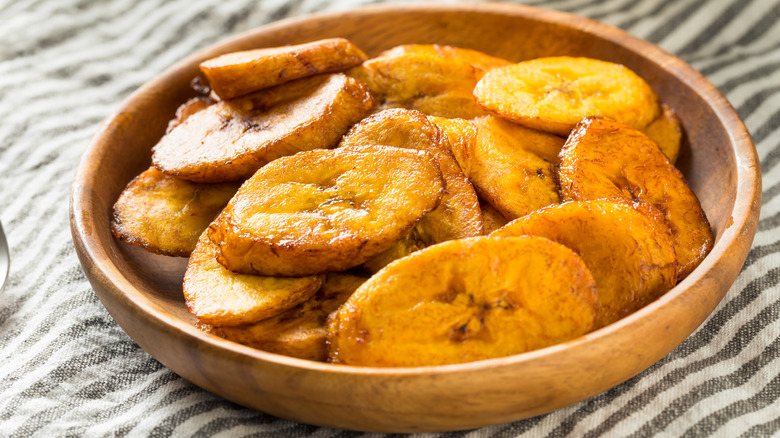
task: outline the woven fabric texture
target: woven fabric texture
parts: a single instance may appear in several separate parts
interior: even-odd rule
[[[10,277],[0,299],[0,437],[95,436],[216,436],[349,437],[363,434],[301,424],[237,406],[188,383],[153,359],[123,332],[100,303],[81,269],[71,238],[67,212],[70,187],[80,156],[103,119],[112,114],[131,92],[180,59],[225,38],[283,18],[356,8],[374,2],[355,0],[110,0],[0,0],[0,219],[7,233],[12,255]],[[691,64],[723,92],[745,122],[753,138],[761,160],[764,187],[761,219],[750,255],[735,284],[708,320],[674,351],[636,377],[600,395],[552,413],[517,422],[468,431],[425,435],[430,437],[601,436],[770,436],[780,434],[780,133],[780,0],[531,0],[524,3],[590,17],[657,44]]]

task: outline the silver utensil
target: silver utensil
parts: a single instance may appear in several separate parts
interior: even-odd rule
[[[8,245],[7,240],[2,228],[2,224],[0,222],[0,290],[2,290],[4,284],[8,276],[9,271],[10,267],[10,254]]]

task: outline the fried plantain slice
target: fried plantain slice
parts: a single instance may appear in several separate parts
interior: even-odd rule
[[[210,241],[205,232],[199,239],[198,243],[189,260],[183,280],[183,291],[188,310],[202,322],[216,326],[234,326],[253,323],[280,314],[313,296],[321,286],[326,276],[321,275],[293,278],[285,278],[240,274],[229,271],[216,261],[217,246]]]
[[[533,237],[494,238],[477,237],[436,244],[392,263],[364,283],[328,321],[329,359],[335,363],[386,367],[401,366],[425,366],[467,362],[522,353],[572,339],[587,333],[593,327],[597,305],[596,287],[592,276],[580,257],[564,246],[543,238]]]
[[[460,59],[442,57],[425,53],[407,53],[393,56],[382,56],[368,60],[358,66],[348,70],[346,74],[366,83],[379,104],[379,109],[396,108],[415,109],[429,115],[449,117],[471,118],[486,114],[473,95],[474,88],[481,75],[481,71]]]
[[[357,81],[342,74],[330,74],[301,79],[234,100],[218,102],[192,115],[164,136],[153,150],[153,165],[165,173],[198,182],[219,182],[246,179],[262,166],[279,157],[293,154],[300,151],[334,146],[349,127],[364,117],[373,107],[373,101],[367,88]]]
[[[670,227],[679,264],[678,280],[684,278],[702,261],[713,245],[713,236],[709,223],[697,197],[689,187],[683,176],[666,157],[652,140],[641,132],[616,122],[599,118],[587,118],[577,125],[561,151],[559,175],[563,200],[590,200],[606,198],[620,198],[647,203],[660,210]]]
[[[483,71],[488,71],[500,67],[512,64],[510,61],[492,56],[480,51],[445,45],[433,44],[407,44],[396,46],[383,52],[378,56],[398,56],[404,54],[411,54],[415,53],[432,55],[464,61],[474,67]]]
[[[572,201],[543,208],[512,222],[493,233],[491,237],[520,236],[524,235],[544,237],[567,246],[581,256],[594,278],[597,286],[599,306],[596,328],[605,326],[630,314],[658,298],[675,285],[677,264],[673,240],[669,228],[660,212],[646,204],[629,202],[620,198],[614,200]]]
[[[365,282],[368,278],[348,273],[328,273],[325,281],[313,297],[278,315],[249,325],[230,327],[220,327],[201,322],[196,323],[196,327],[206,332],[250,347],[277,354],[316,361],[325,361],[327,357],[326,335],[327,335],[326,323],[328,315],[340,307],[359,286]]]
[[[463,173],[468,177],[471,169],[470,158],[470,154],[474,149],[474,142],[476,142],[477,130],[476,126],[468,119],[428,116],[429,120],[437,125],[440,129],[447,137],[452,152]]]
[[[227,204],[239,187],[239,183],[203,184],[186,181],[166,175],[154,168],[149,168],[132,180],[120,195],[113,207],[111,230],[115,237],[123,241],[142,247],[150,252],[171,256],[187,257],[195,248],[198,238],[211,222]]]
[[[368,117],[357,124],[342,138],[340,146],[384,145],[421,150],[431,153],[438,161],[445,183],[447,191],[442,198],[439,207],[428,214],[420,221],[416,228],[422,240],[431,244],[459,238],[479,236],[483,231],[482,218],[476,193],[472,185],[461,170],[452,153],[446,136],[420,111],[402,109],[387,109]]]
[[[658,144],[659,147],[672,164],[676,162],[682,142],[682,125],[675,111],[665,104],[661,104],[661,115],[647,126],[644,130],[648,137]]]
[[[558,57],[535,59],[492,70],[486,74],[475,87],[474,93],[481,105],[490,112],[520,124],[536,129],[567,136],[578,122],[588,116],[599,116],[608,117],[637,129],[642,129],[658,117],[660,110],[658,97],[647,83],[624,65],[588,58]]]
[[[511,220],[548,205],[560,202],[555,175],[554,163],[539,156],[540,151],[559,151],[565,140],[556,136],[517,125],[493,116],[488,116],[472,120],[477,129],[477,138],[473,145],[473,150],[467,154],[470,164],[469,177],[481,199],[487,201],[507,219]]]
[[[359,64],[367,59],[366,55],[348,40],[341,38],[331,38],[298,45],[266,48],[229,53],[202,62],[199,67],[206,77],[213,91],[222,99],[232,99],[261,89],[283,84],[290,81],[322,73],[329,73],[341,71]]]
[[[210,239],[219,246],[218,261],[232,271],[265,275],[297,276],[340,271],[356,266],[387,249],[405,233],[415,226],[424,215],[437,207],[444,192],[444,184],[438,164],[433,156],[427,152],[383,146],[364,146],[302,152],[293,156],[280,158],[262,168],[242,186],[222,213],[209,228]]]

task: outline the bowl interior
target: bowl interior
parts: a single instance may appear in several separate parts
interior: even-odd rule
[[[302,421],[368,430],[395,431],[458,429],[527,417],[577,401],[627,379],[662,357],[697,327],[727,291],[745,257],[754,233],[760,201],[760,181],[755,153],[746,131],[729,104],[707,81],[680,60],[654,46],[609,27],[566,14],[513,5],[490,4],[384,7],[284,21],[241,35],[183,60],[134,93],[115,116],[107,120],[88,148],[75,179],[71,203],[71,222],[77,249],[86,272],[101,299],[117,321],[145,349],[176,372],[202,386],[241,403]],[[440,43],[474,49],[515,61],[545,56],[586,56],[624,64],[646,79],[666,103],[679,112],[687,138],[677,164],[698,196],[716,235],[716,248],[702,266],[664,298],[664,303],[649,306],[615,325],[587,336],[580,344],[606,342],[607,337],[634,336],[633,327],[659,323],[658,311],[683,313],[690,319],[671,339],[658,341],[653,353],[616,372],[615,377],[573,387],[572,392],[533,406],[494,402],[483,411],[497,413],[477,419],[459,421],[427,411],[427,420],[399,414],[391,421],[367,414],[372,407],[362,407],[368,420],[350,423],[346,413],[339,413],[337,406],[321,410],[331,418],[307,411],[306,402],[253,403],[250,397],[236,394],[231,383],[222,381],[205,365],[195,374],[184,368],[149,337],[161,333],[171,337],[171,345],[187,344],[186,350],[205,362],[198,354],[216,356],[240,369],[268,365],[312,372],[307,379],[344,374],[374,378],[444,374],[461,372],[475,373],[523,362],[526,367],[548,354],[544,350],[519,359],[415,370],[359,370],[292,359],[255,351],[205,335],[192,328],[195,319],[186,310],[180,286],[187,259],[157,256],[114,240],[109,230],[112,205],[128,182],[150,165],[151,149],[163,133],[178,106],[194,94],[189,83],[198,73],[197,63],[214,55],[236,50],[294,44],[335,36],[348,38],[370,55],[402,43]],[[704,308],[691,312],[673,304],[695,293],[708,294]],[[586,347],[563,345],[550,351],[560,360],[570,349]],[[719,268],[716,283],[695,287]],[[312,408],[327,403],[310,394]],[[727,268],[719,264],[726,255],[734,259]],[[345,412],[355,407],[347,401],[341,401]],[[323,392],[338,384],[328,383],[321,386]],[[268,382],[253,374],[257,384]],[[277,393],[293,394],[286,387]]]

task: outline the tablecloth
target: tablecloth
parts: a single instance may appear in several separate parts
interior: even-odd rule
[[[135,89],[184,56],[237,33],[283,18],[359,7],[373,2],[356,0],[94,0],[0,0],[0,219],[7,232],[12,254],[11,276],[0,298],[0,436],[225,436],[342,437],[363,434],[296,423],[238,406],[188,383],[153,359],[123,332],[104,309],[84,275],[75,253],[68,222],[69,190],[80,156],[99,125]],[[723,301],[699,329],[670,354],[634,378],[593,398],[539,417],[470,431],[425,435],[453,437],[568,436],[767,436],[780,434],[780,164],[780,0],[537,0],[524,3],[594,18],[661,46],[694,66],[727,96],[747,125],[759,152],[763,175],[763,207],[758,232],[744,268]]]

